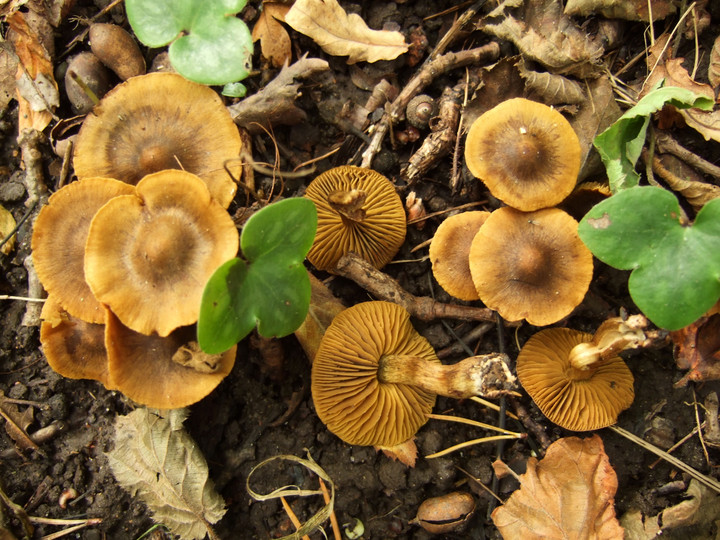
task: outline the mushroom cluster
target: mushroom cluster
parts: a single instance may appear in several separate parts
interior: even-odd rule
[[[207,355],[197,346],[195,327],[205,284],[216,269],[238,253],[239,233],[226,208],[235,192],[235,183],[223,168],[223,162],[239,153],[239,135],[228,113],[221,107],[238,141],[225,147],[221,157],[208,150],[219,145],[203,134],[200,125],[206,123],[219,99],[212,90],[174,75],[152,74],[129,79],[99,103],[81,128],[74,163],[79,180],[63,187],[51,196],[35,221],[31,247],[37,274],[49,296],[42,313],[41,342],[50,366],[65,377],[94,379],[144,405],[166,409],[186,406],[203,398],[231,371],[235,358],[235,347],[219,355]],[[200,120],[195,128],[188,122],[199,113]],[[210,133],[222,132],[224,128],[214,124]]]
[[[490,213],[472,212],[451,216],[441,224],[430,246],[430,257],[434,274],[439,284],[450,294],[462,300],[479,300],[509,321],[527,320],[531,325],[544,326],[557,322],[571,313],[582,301],[591,281],[593,270],[593,256],[577,235],[578,222],[563,210],[554,207],[573,192],[580,166],[580,144],[570,124],[553,108],[517,97],[504,102],[479,117],[470,128],[465,146],[465,160],[470,171],[484,182],[492,194],[508,205]]]

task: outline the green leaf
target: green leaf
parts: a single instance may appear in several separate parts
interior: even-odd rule
[[[203,295],[198,326],[198,341],[204,351],[211,354],[220,353],[242,339],[257,325],[258,331],[263,337],[280,337],[290,334],[303,323],[309,308],[311,286],[303,261],[313,242],[317,226],[317,216],[314,204],[309,199],[293,198],[269,205],[252,216],[244,226],[240,240],[242,252],[247,261],[236,258],[222,265],[208,281]]]
[[[244,7],[246,0],[125,0],[128,19],[137,37],[147,46],[160,47],[172,42],[169,48],[170,61],[177,71],[188,79],[204,84],[221,85],[244,79],[249,73],[253,46],[251,34],[246,24],[234,15]]]
[[[589,211],[579,224],[578,233],[583,241],[598,259],[616,268],[632,271],[629,280],[629,291],[635,303],[655,325],[671,330],[677,330],[692,323],[707,311],[720,297],[720,198],[706,204],[697,215],[693,226],[684,226],[681,221],[681,211],[677,200],[672,193],[657,187],[646,186],[624,190],[602,202]]]
[[[651,91],[606,130],[595,138],[593,142],[606,168],[612,193],[636,186],[639,181],[639,176],[634,170],[645,142],[645,137],[651,114],[661,109],[666,103],[682,109],[695,107],[710,111],[714,104],[713,100],[680,87],[668,86]]]

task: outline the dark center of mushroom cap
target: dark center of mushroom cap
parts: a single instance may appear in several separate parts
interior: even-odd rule
[[[191,255],[195,250],[195,235],[190,233],[188,226],[180,216],[169,213],[145,221],[139,228],[132,255],[133,266],[140,277],[154,283],[178,280],[188,272]]]
[[[170,150],[168,144],[150,144],[141,149],[138,159],[138,165],[140,169],[148,174],[168,169],[181,169],[176,156]]]
[[[514,119],[500,126],[487,143],[492,144],[493,168],[504,177],[515,182],[532,182],[542,178],[550,177],[554,174],[555,161],[553,148],[554,144],[549,138],[549,134],[544,132],[530,122],[522,122]]]
[[[512,280],[532,285],[540,285],[550,279],[549,273],[551,266],[550,256],[544,247],[535,243],[522,243],[517,246],[514,254],[511,258],[512,262],[510,270],[512,274]]]

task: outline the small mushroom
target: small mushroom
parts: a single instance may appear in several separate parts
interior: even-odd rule
[[[126,326],[143,334],[157,333],[165,337],[176,328],[197,322],[203,290],[208,279],[219,266],[237,254],[239,242],[238,232],[229,214],[211,198],[207,186],[196,176],[185,171],[167,170],[147,176],[137,184],[134,194],[115,197],[102,207],[92,220],[85,249],[85,278],[96,298],[110,308]]]
[[[561,202],[575,187],[581,163],[581,150],[578,138],[568,121],[557,111],[545,105],[522,98],[515,98],[503,102],[480,116],[470,127],[465,144],[465,160],[468,168],[473,175],[483,181],[493,195],[508,205],[523,211],[530,211],[554,206]]]
[[[404,207],[391,182],[381,174],[369,169],[351,166],[341,166],[329,170],[315,178],[308,186],[305,195],[315,203],[318,215],[318,225],[315,240],[306,258],[318,269],[333,271],[340,257],[349,252],[356,252],[377,268],[381,268],[393,258],[404,241],[406,232],[406,223]]]
[[[241,147],[241,139],[237,128],[219,96],[209,87],[192,82],[175,73],[152,73],[128,79],[107,94],[86,118],[78,135],[74,152],[74,169],[79,178],[99,176],[113,178],[133,185],[146,175],[166,169],[179,169],[199,175],[207,184],[214,199],[226,209],[236,193],[237,185],[225,167],[239,179],[242,165],[238,159]]]
[[[481,210],[457,214],[449,217],[442,222],[436,231],[429,248],[429,255],[432,266],[432,272],[439,285],[451,295],[462,300],[469,301],[478,300],[479,296],[475,287],[470,270],[469,261],[469,254],[473,239],[480,228],[491,214]]]
[[[641,317],[626,321],[619,318],[608,319],[594,335],[567,328],[554,328],[542,330],[531,337],[520,351],[517,361],[517,373],[521,384],[546,417],[556,424],[572,431],[588,431],[603,428],[615,423],[619,414],[630,406],[634,400],[633,376],[624,361],[617,355],[619,351],[644,345],[645,336],[641,328],[647,322]]]
[[[573,192],[557,207],[569,213],[575,219],[580,221],[589,210],[594,206],[611,196],[611,191],[607,183],[588,181],[577,185]]]
[[[58,304],[72,316],[90,323],[103,324],[105,319],[105,311],[95,298],[85,280],[83,265],[86,239],[92,218],[103,205],[116,196],[132,194],[135,190],[132,186],[115,180],[103,178],[86,178],[86,179],[66,185],[51,196],[47,204],[41,209],[35,222],[31,244],[34,265],[42,285]]]
[[[593,272],[592,254],[577,235],[578,223],[566,213],[556,208],[542,209],[528,214],[509,207],[503,207],[493,211],[474,238],[470,250],[470,268],[473,281],[481,300],[509,321],[527,320],[530,324],[541,326],[552,324],[570,314],[582,301],[589,287]]]
[[[442,366],[429,342],[415,331],[410,322],[408,312],[397,304],[381,301],[360,303],[339,313],[325,332],[312,365],[312,396],[318,416],[332,432],[349,444],[391,447],[409,440],[426,421],[438,394],[457,398],[478,395],[495,397],[512,388],[515,380],[506,367],[504,355],[468,358],[454,365]]]
[[[179,328],[166,337],[142,335],[125,327],[113,313],[109,311],[106,326],[105,341],[108,357],[108,368],[112,384],[125,395],[140,404],[158,409],[170,409],[188,406],[207,396],[230,372],[234,364],[237,345],[219,355],[214,355],[209,363],[207,357],[188,359],[188,354],[201,353],[195,342],[196,330],[194,326]],[[187,360],[178,362],[178,354]]]

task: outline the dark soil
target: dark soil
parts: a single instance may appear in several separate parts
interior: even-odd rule
[[[312,456],[337,486],[335,508],[340,525],[362,520],[366,539],[431,537],[419,527],[409,523],[423,500],[461,489],[476,495],[477,510],[464,531],[450,534],[446,538],[500,538],[488,515],[493,500],[473,479],[492,486],[496,444],[476,445],[434,460],[421,457],[455,444],[488,435],[477,428],[431,420],[416,435],[420,459],[412,469],[368,447],[349,446],[328,431],[315,414],[309,389],[310,365],[294,335],[281,340],[284,360],[280,371],[270,372],[248,339],[241,342],[234,370],[209,397],[191,407],[187,428],[209,462],[210,474],[229,509],[215,529],[222,539],[279,537],[294,530],[279,502],[254,502],[245,489],[249,471],[262,460],[277,455]],[[40,403],[29,432],[57,423],[62,428],[37,451],[16,452],[9,434],[0,432],[0,482],[6,495],[31,515],[52,518],[100,518],[102,523],[69,536],[84,539],[137,539],[155,524],[145,505],[117,486],[103,453],[113,447],[113,420],[136,406],[121,394],[106,390],[96,382],[65,379],[52,371],[42,355],[37,328],[22,326],[26,302],[4,300],[0,305],[0,387],[7,397]],[[354,85],[350,75],[358,70],[369,80],[388,75],[401,89],[417,70],[403,60],[348,66],[343,58],[328,57],[307,37],[292,33],[296,50],[328,60],[331,71],[308,82],[297,102],[309,119],[294,127],[276,129],[274,135],[285,150],[279,169],[292,170],[291,156],[300,163],[344,143],[343,152],[318,163],[318,172],[345,163],[356,146],[335,120],[345,102],[364,104],[370,93]],[[693,430],[697,422],[692,404],[717,387],[711,383],[695,389],[673,387],[682,374],[675,366],[670,345],[660,349],[625,354],[635,378],[636,402],[619,418],[619,425],[666,448]],[[651,468],[656,457],[607,429],[598,432],[620,481],[615,503],[618,516],[635,507],[652,516],[681,500],[684,489],[660,496],[657,489],[683,476],[663,461]],[[412,1],[394,4],[377,1],[361,3],[340,2],[347,10],[359,12],[371,27],[379,28],[391,20],[405,32],[421,25],[431,49],[459,12],[424,20],[455,2]],[[623,310],[638,312],[627,294],[627,275],[596,262],[595,279],[583,304],[561,324],[592,332],[606,318]],[[396,263],[384,269],[412,294],[453,302],[433,280],[426,248],[414,253],[410,249],[431,238],[444,215],[429,219],[422,230],[411,226]],[[19,219],[26,212],[20,152],[16,142],[17,110],[14,101],[1,117],[0,200]],[[488,197],[480,184],[465,171],[460,195],[452,196],[447,184],[453,160],[447,156],[414,187],[430,213]],[[31,222],[20,227],[17,248],[10,256],[1,256],[0,294],[23,296],[28,292],[28,277],[22,262],[30,252]],[[257,473],[255,490],[262,491],[289,484],[317,490],[317,478],[300,467],[286,464]],[[479,354],[504,349],[512,359],[535,328],[524,325],[519,330],[489,331],[474,346]],[[440,398],[434,410],[496,424],[498,415],[472,402]],[[416,147],[412,145],[392,147],[388,139],[374,166],[393,180]],[[673,454],[698,470],[718,476],[716,468],[708,466],[697,437],[692,437]],[[519,471],[538,445],[531,436],[525,441],[504,444],[502,459]],[[416,328],[439,350],[455,341],[443,323],[414,321]],[[335,277],[329,287],[348,305],[368,299],[368,295],[351,281]],[[572,434],[548,422],[525,394],[519,401],[553,441]],[[52,191],[56,184],[61,161],[48,146],[42,146],[46,180]],[[627,60],[642,50],[636,24],[628,23],[620,59]],[[435,80],[425,93],[436,96],[465,78],[462,69]],[[294,511],[305,521],[323,504],[319,496],[293,500]],[[66,22],[55,36],[58,55],[79,30]],[[256,139],[255,160],[272,162],[272,145],[268,138]],[[18,537],[23,536],[19,523],[5,508],[0,520]],[[301,194],[310,177],[285,186],[284,196]],[[92,17],[100,9],[79,0],[73,13]],[[474,325],[448,319],[447,325],[462,337]],[[506,499],[517,485],[504,479],[498,485],[498,496]],[[59,504],[60,494],[72,487],[79,494],[63,509]],[[58,526],[37,524],[33,539],[58,530]],[[469,32],[463,39],[476,45],[489,41],[488,36]],[[252,1],[246,11],[249,25],[257,15],[258,2]],[[251,94],[260,85],[260,76],[248,81]],[[62,118],[72,116],[67,102],[57,114]],[[259,175],[255,179],[268,191],[270,180]],[[516,53],[510,44],[502,44],[502,55]],[[265,80],[273,77],[255,57]],[[710,463],[717,463],[718,451],[710,449]],[[695,537],[716,537],[713,529]],[[465,356],[458,353],[444,362],[454,362]],[[115,22],[122,22],[122,11],[115,10]],[[405,195],[408,187],[397,182],[398,190]]]

